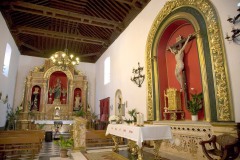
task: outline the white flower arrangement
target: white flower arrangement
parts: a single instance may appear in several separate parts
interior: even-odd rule
[[[109,118],[109,122],[115,121],[119,121],[121,119],[119,117],[115,115],[111,115]]]

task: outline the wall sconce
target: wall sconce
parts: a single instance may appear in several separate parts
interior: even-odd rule
[[[236,17],[232,18],[230,17],[226,20],[229,21],[231,23],[235,24],[240,16],[240,8],[236,11],[239,11],[239,13]]]
[[[6,95],[5,99],[2,99],[2,92],[0,92],[0,102],[3,102],[1,103],[6,104],[8,101],[8,95]]]
[[[233,28],[231,32],[232,32],[232,36],[231,37],[227,34],[225,38],[226,39],[230,41],[235,41],[233,42],[240,41],[240,39],[236,38],[240,36],[240,29],[235,29]]]
[[[230,37],[227,33],[225,39],[229,40],[227,41],[232,41],[238,44],[239,44],[240,40],[240,29],[237,28],[237,29],[234,28],[231,30],[232,34]],[[230,18],[230,17],[226,20],[233,24],[235,25],[235,24],[239,22],[240,14],[240,7],[237,11],[239,12],[237,16],[233,18]]]
[[[143,71],[143,67],[140,67],[140,63],[138,61],[138,68],[137,69],[133,69],[132,74],[133,72],[134,76],[135,77],[131,78],[131,82],[132,80],[136,85],[137,83],[138,87],[142,87],[141,86],[145,78],[145,75],[142,75],[141,72]]]

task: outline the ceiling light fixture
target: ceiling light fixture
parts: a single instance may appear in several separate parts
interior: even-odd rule
[[[73,65],[78,65],[80,61],[79,57],[76,57],[72,54],[69,55],[68,53],[68,49],[66,48],[64,52],[62,51],[58,51],[53,54],[50,59],[51,59],[54,65],[61,67],[61,69],[65,70],[68,69],[69,66],[71,65],[75,66]]]
[[[54,65],[61,67],[62,70],[67,70],[70,65],[74,66],[79,64],[80,60],[79,57],[76,57],[72,54],[69,55],[69,53],[67,47],[67,38],[65,38],[66,40],[65,46],[65,50],[63,51],[58,51],[53,54],[50,58]],[[68,33],[69,27],[69,23],[68,21],[67,30],[67,35]]]

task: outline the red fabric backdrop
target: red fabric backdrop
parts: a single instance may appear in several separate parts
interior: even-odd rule
[[[107,97],[109,98],[101,99],[100,102],[100,121],[108,121],[109,113],[109,99],[111,98]]]
[[[180,91],[181,87],[175,76],[175,71],[176,63],[174,55],[169,51],[167,51],[167,47],[172,45],[176,43],[176,39],[180,34],[183,38],[187,38],[188,35],[195,32],[193,26],[184,20],[178,20],[169,25],[160,39],[158,47],[158,63],[160,91],[160,95],[161,113],[163,113],[164,103],[164,91],[168,88],[176,88]],[[184,61],[184,66],[186,77],[187,88],[188,98],[189,100],[189,94],[195,92],[193,93],[198,93],[202,92],[201,72],[200,69],[198,53],[196,39],[190,41],[185,48]],[[182,108],[185,112],[185,119],[191,119],[191,115],[186,109],[184,101],[184,94],[182,91]],[[204,109],[198,113],[200,119],[204,119]],[[193,87],[194,91],[190,89]]]
[[[49,84],[49,88],[52,87],[50,88],[54,88],[55,84],[56,86],[57,79],[60,79],[61,83],[61,89],[66,89],[67,91],[67,87],[68,81],[67,77],[65,73],[60,71],[55,71],[57,72],[52,73],[50,77]],[[53,97],[54,93],[51,97],[53,102],[54,99],[54,95]],[[61,93],[60,100],[62,103],[62,95]],[[49,97],[50,99],[50,94]]]

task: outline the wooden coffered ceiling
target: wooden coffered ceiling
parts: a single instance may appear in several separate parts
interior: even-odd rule
[[[18,0],[20,1],[12,0],[1,0],[0,7],[1,12],[6,21],[10,31],[22,55],[26,55],[40,57],[49,58],[51,54],[57,51],[63,51],[66,47],[70,53],[73,53],[77,56],[79,56],[82,62],[86,62],[95,63],[97,60],[108,47],[120,34],[137,15],[147,4],[151,0]]]

